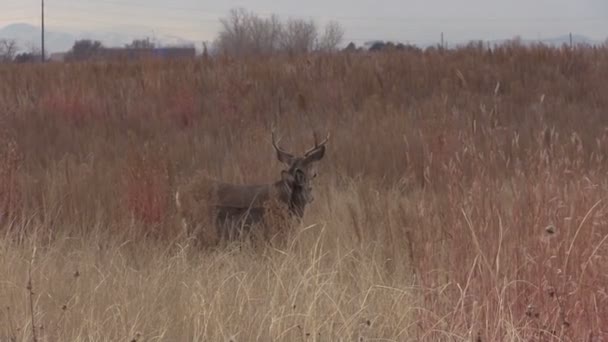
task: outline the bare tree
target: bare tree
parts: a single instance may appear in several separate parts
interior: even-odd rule
[[[0,63],[4,63],[11,62],[14,60],[17,53],[18,48],[17,44],[15,40],[7,39],[0,39]]]
[[[272,15],[270,18],[266,19],[255,16],[251,16],[248,18],[247,27],[249,33],[248,38],[252,49],[251,53],[266,55],[276,52],[279,48],[279,41],[282,29],[282,25],[278,16]]]
[[[222,27],[215,44],[217,49],[222,52],[233,55],[240,56],[246,53],[248,43],[246,23],[250,15],[244,8],[236,8],[230,10],[228,17],[220,19]]]
[[[285,24],[281,39],[281,46],[283,50],[291,54],[299,54],[311,52],[314,49],[318,34],[316,24],[312,21],[308,21],[301,19],[291,19]]]
[[[224,53],[236,56],[253,55],[267,55],[276,52],[280,47],[279,43],[282,32],[282,25],[280,19],[275,15],[265,18],[260,17],[242,8],[231,9],[228,17],[220,20],[222,28],[214,44],[214,50]]]
[[[344,30],[338,22],[334,21],[330,21],[325,27],[324,33],[319,39],[317,46],[317,49],[323,51],[336,51],[343,39],[344,35]]]
[[[16,55],[14,61],[16,63],[32,63],[40,61],[41,57],[30,52],[24,52]]]
[[[237,57],[251,55],[268,55],[279,52],[286,52],[292,54],[308,53],[316,49],[327,51],[333,51],[337,49],[344,35],[344,29],[336,22],[330,22],[325,28],[324,35],[319,39],[317,26],[312,20],[308,20],[295,18],[282,22],[276,14],[266,18],[257,15],[242,8],[235,8],[230,11],[227,17],[220,20],[222,27],[218,36],[214,42],[213,50],[223,54],[228,54]]]

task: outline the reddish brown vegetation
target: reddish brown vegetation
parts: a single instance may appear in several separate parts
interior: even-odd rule
[[[126,217],[135,218],[142,227],[173,231],[170,191],[197,169],[228,181],[256,183],[278,179],[280,167],[273,156],[269,139],[270,125],[278,122],[288,144],[303,149],[313,129],[332,132],[332,141],[321,172],[315,209],[306,214],[308,222],[326,221],[327,250],[352,250],[353,257],[369,255],[386,285],[411,290],[415,299],[408,302],[416,313],[407,324],[391,320],[391,306],[370,325],[391,327],[375,336],[436,340],[453,339],[550,341],[565,340],[587,341],[608,336],[608,204],[605,199],[608,188],[608,49],[567,49],[511,46],[488,51],[480,47],[418,53],[351,54],[225,62],[218,60],[171,63],[55,65],[23,67],[0,66],[0,94],[0,115],[12,144],[2,144],[0,172],[0,212],[36,216],[40,206],[51,209],[49,189],[62,193],[62,207],[73,208],[53,213],[66,230],[92,208],[113,227],[124,227]],[[68,172],[70,181],[50,186],[58,175]],[[356,270],[339,276],[356,284]],[[16,163],[12,151],[23,151],[23,160]]]

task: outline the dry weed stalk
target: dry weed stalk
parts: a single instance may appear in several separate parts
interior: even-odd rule
[[[36,255],[36,247],[34,246],[31,257],[29,262],[28,271],[28,278],[26,288],[28,291],[29,307],[29,311],[32,333],[32,338],[33,342],[38,342],[36,327],[35,313],[34,302],[34,295],[35,295],[33,286],[32,275],[32,269],[33,265]]]

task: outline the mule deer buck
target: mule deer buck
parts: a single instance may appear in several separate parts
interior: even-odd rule
[[[315,145],[302,156],[296,156],[283,150],[279,147],[273,130],[271,134],[272,144],[276,152],[278,160],[287,166],[281,173],[281,179],[271,184],[255,185],[242,185],[230,184],[210,179],[206,176],[198,175],[176,192],[175,197],[177,210],[186,233],[204,241],[199,242],[213,244],[219,240],[230,240],[240,236],[243,231],[251,231],[251,227],[260,223],[265,224],[263,233],[268,239],[269,220],[278,217],[285,219],[295,218],[302,219],[306,206],[313,201],[312,190],[312,179],[317,176],[315,163],[323,158],[330,135],[320,143],[314,133],[314,141]]]

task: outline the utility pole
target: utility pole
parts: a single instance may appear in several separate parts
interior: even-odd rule
[[[44,4],[44,0],[41,0],[41,62],[44,63],[45,61],[45,23]]]

